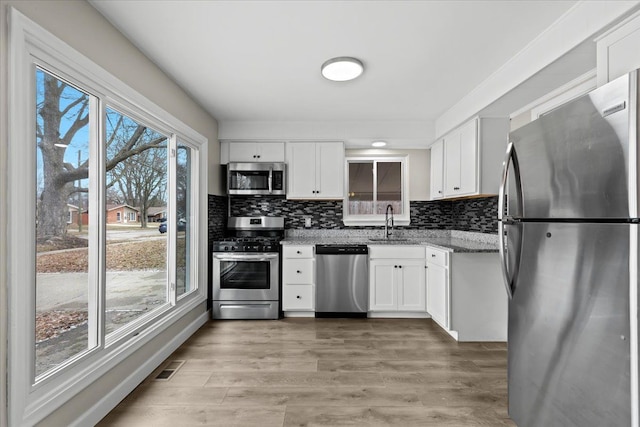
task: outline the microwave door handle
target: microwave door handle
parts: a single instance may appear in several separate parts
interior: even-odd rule
[[[268,186],[268,190],[271,195],[273,192],[272,180],[273,178],[273,167],[270,167],[269,169]]]

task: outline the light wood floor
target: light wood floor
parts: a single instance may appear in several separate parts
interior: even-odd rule
[[[100,426],[260,426],[495,426],[514,426],[507,416],[506,347],[505,343],[457,343],[429,319],[287,319],[276,321],[214,321],[204,326],[166,361],[185,360],[184,364],[169,381],[154,380],[155,374],[149,377],[101,422]]]

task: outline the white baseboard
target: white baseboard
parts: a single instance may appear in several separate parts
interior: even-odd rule
[[[428,313],[422,312],[386,312],[382,311],[380,312],[368,312],[367,317],[372,318],[432,318]]]
[[[203,325],[209,320],[211,312],[207,311],[194,320],[191,324],[168,342],[155,354],[150,357],[147,362],[140,366],[123,382],[108,393],[94,405],[76,419],[72,426],[80,426],[95,425],[111,411],[168,357],[181,345]]]
[[[287,311],[289,312],[284,312],[284,317],[290,318],[298,317],[315,318],[315,312],[311,312],[293,311]]]

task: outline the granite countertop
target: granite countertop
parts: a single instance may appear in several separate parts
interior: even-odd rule
[[[379,239],[379,236],[350,236],[346,237],[338,236],[289,236],[280,242],[283,245],[305,245],[328,244],[359,244],[371,246],[376,245],[427,245],[436,247],[453,252],[480,253],[485,253],[498,252],[498,245],[495,239],[482,239],[464,238],[456,236],[447,235],[435,236],[410,236],[382,241],[372,240],[370,239]]]

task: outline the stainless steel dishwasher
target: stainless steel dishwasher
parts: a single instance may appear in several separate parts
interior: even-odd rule
[[[316,266],[317,270],[316,279],[316,317],[366,317],[368,309],[368,288],[369,284],[368,249],[367,245],[316,245]]]

